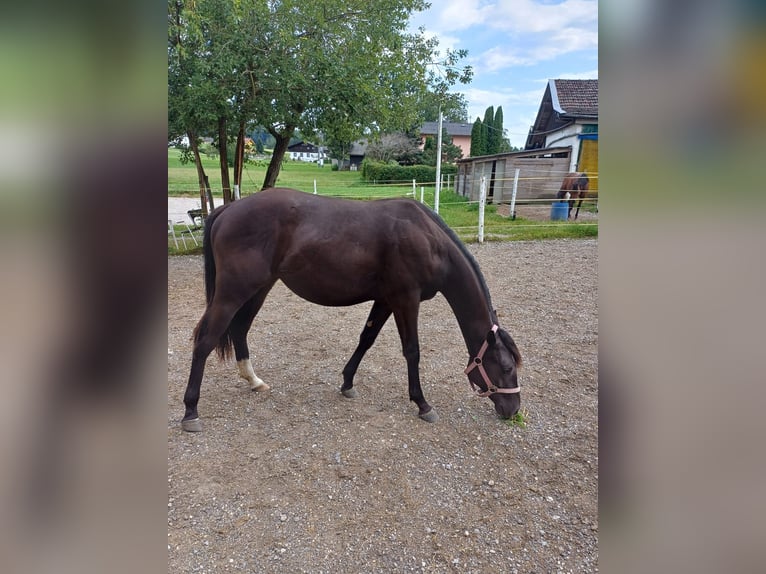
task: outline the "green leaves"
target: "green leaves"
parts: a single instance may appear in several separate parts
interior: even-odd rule
[[[426,7],[424,0],[325,0],[310,2],[291,0],[235,2],[228,0],[169,0],[169,114],[173,132],[186,132],[192,124],[201,135],[214,131],[216,117],[225,116],[234,124],[243,119],[288,137],[291,129],[310,137],[319,131],[336,139],[353,141],[366,133],[405,131],[421,123],[419,105],[428,90],[443,94],[453,83],[470,81],[472,70],[459,64],[467,55],[466,50],[448,50],[444,58],[437,60],[438,39],[425,37],[424,32],[410,33],[406,29],[411,14]]]

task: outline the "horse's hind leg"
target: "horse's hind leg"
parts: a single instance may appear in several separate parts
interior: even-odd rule
[[[259,289],[257,294],[241,307],[232,320],[229,331],[233,345],[239,373],[241,377],[249,382],[252,391],[267,391],[271,388],[255,374],[250,358],[247,342],[247,336],[253,321],[263,304],[274,283],[273,282]]]
[[[364,328],[360,336],[358,345],[342,372],[344,380],[343,384],[340,389],[341,393],[348,398],[352,398],[356,396],[356,392],[353,388],[353,380],[359,365],[365,354],[374,343],[383,326],[392,313],[391,309],[384,303],[380,301],[375,301],[371,310]]]
[[[197,432],[202,430],[197,409],[206,360],[228,328],[231,321],[240,306],[232,303],[222,304],[215,300],[208,306],[197,327],[192,357],[192,361],[188,384],[184,395],[185,413],[182,423],[182,428],[187,431]]]

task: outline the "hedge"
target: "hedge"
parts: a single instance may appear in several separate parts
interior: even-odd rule
[[[372,161],[365,159],[362,163],[362,167],[361,172],[363,181],[377,183],[402,182],[411,182],[413,179],[420,183],[432,183],[436,181],[436,168],[432,166],[421,165],[403,166]],[[442,174],[451,174],[453,175],[457,173],[457,165],[444,164],[441,169]]]

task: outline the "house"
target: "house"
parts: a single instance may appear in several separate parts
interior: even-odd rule
[[[287,152],[289,155],[289,159],[307,162],[317,162],[321,159],[323,161],[329,157],[324,150],[313,144],[301,141],[288,147]]]
[[[569,171],[585,171],[592,176],[590,190],[597,189],[598,157],[598,79],[579,80],[573,79],[550,79],[547,85],[534,124],[531,128],[525,146],[525,150],[532,150],[556,147],[571,147]]]
[[[368,145],[367,140],[358,140],[360,141],[353,142],[349,150],[349,169],[352,171],[357,171],[361,166],[361,164],[364,159]]]
[[[452,137],[452,144],[461,148],[464,158],[470,155],[472,124],[468,123],[448,122],[442,121],[442,128],[445,129],[447,134]],[[421,149],[423,148],[427,137],[433,137],[437,140],[438,132],[438,122],[424,122],[420,129]]]

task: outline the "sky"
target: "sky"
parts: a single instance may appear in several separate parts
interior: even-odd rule
[[[424,27],[427,36],[438,36],[440,49],[468,49],[469,55],[463,62],[473,67],[474,77],[469,85],[456,84],[451,91],[464,93],[468,104],[468,114],[471,124],[478,117],[483,119],[486,108],[502,106],[506,135],[513,146],[523,148],[530,127],[533,123],[549,79],[598,79],[598,0],[431,0],[431,8],[411,17],[411,28]]]

